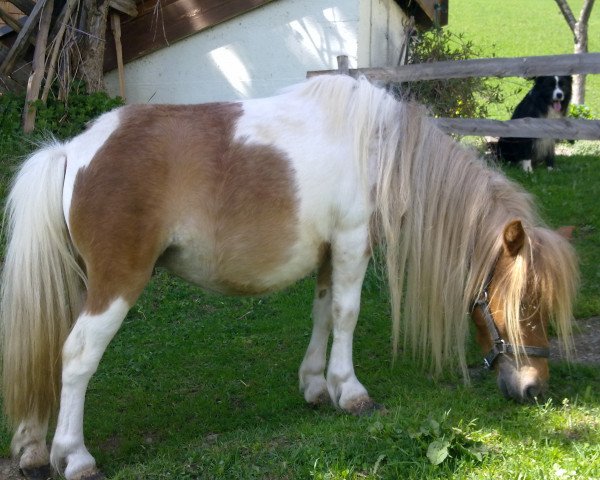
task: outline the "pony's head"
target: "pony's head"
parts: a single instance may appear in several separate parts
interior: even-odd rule
[[[496,372],[498,385],[504,396],[520,401],[532,401],[542,396],[547,389],[549,377],[548,359],[549,351],[548,326],[551,321],[566,351],[570,353],[571,306],[577,282],[577,275],[572,247],[560,235],[544,228],[532,228],[527,232],[520,220],[507,223],[502,232],[502,249],[487,282],[473,307],[472,316],[477,328],[477,340],[484,353],[486,366]]]

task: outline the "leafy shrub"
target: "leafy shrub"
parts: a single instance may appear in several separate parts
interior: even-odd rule
[[[493,85],[485,79],[480,77],[471,78],[432,80],[390,84],[391,90],[399,96],[412,98],[428,106],[435,116],[450,117],[482,118],[488,116],[488,105],[494,103],[502,103],[504,99],[499,85]],[[437,29],[419,33],[413,37],[408,64],[428,63],[439,61],[461,60],[482,57],[482,52],[476,49],[472,41],[466,41],[464,34],[455,34],[448,30]]]
[[[595,119],[592,110],[587,106],[583,104],[569,104],[569,116],[573,118],[580,119],[585,119],[590,120]]]
[[[49,98],[46,104],[40,101],[33,102],[37,109],[35,131],[29,136],[24,136],[21,127],[21,119],[25,102],[24,96],[7,93],[0,94],[0,151],[5,151],[11,148],[17,148],[24,143],[30,143],[41,137],[51,134],[58,138],[62,139],[73,136],[81,132],[89,121],[101,114],[123,104],[120,98],[111,98],[104,93],[85,94],[82,86],[76,84],[68,98],[68,102]]]
[[[24,98],[9,94],[0,93],[0,143],[14,136],[20,132],[21,118],[21,114],[23,107]]]

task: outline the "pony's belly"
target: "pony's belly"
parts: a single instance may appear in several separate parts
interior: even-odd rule
[[[313,272],[318,266],[321,248],[316,245],[303,244],[299,242],[292,247],[284,260],[276,259],[271,260],[263,254],[257,263],[252,251],[246,252],[211,249],[202,253],[197,249],[189,249],[175,248],[165,253],[157,262],[157,266],[162,266],[189,282],[199,286],[209,291],[227,295],[262,295],[281,290]]]

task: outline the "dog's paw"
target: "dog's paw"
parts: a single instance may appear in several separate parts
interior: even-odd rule
[[[524,160],[520,162],[522,170],[527,173],[532,173],[533,171],[532,165],[532,161],[530,160]]]

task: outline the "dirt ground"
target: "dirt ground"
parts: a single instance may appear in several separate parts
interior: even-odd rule
[[[17,463],[7,459],[0,459],[0,479],[5,480],[23,480],[23,477],[18,472]]]
[[[577,326],[574,335],[574,341],[576,349],[573,361],[576,363],[595,364],[600,366],[600,317],[594,317],[589,319],[577,321]],[[17,463],[7,459],[0,459],[0,480],[23,480],[24,478],[19,474]],[[562,359],[559,351],[558,344],[554,338],[551,342],[551,359],[556,360]]]
[[[576,363],[595,364],[600,365],[600,317],[594,317],[584,320],[577,320],[573,336],[575,347],[575,353],[573,361]],[[556,339],[551,339],[551,354],[550,358],[555,360],[562,359]]]

